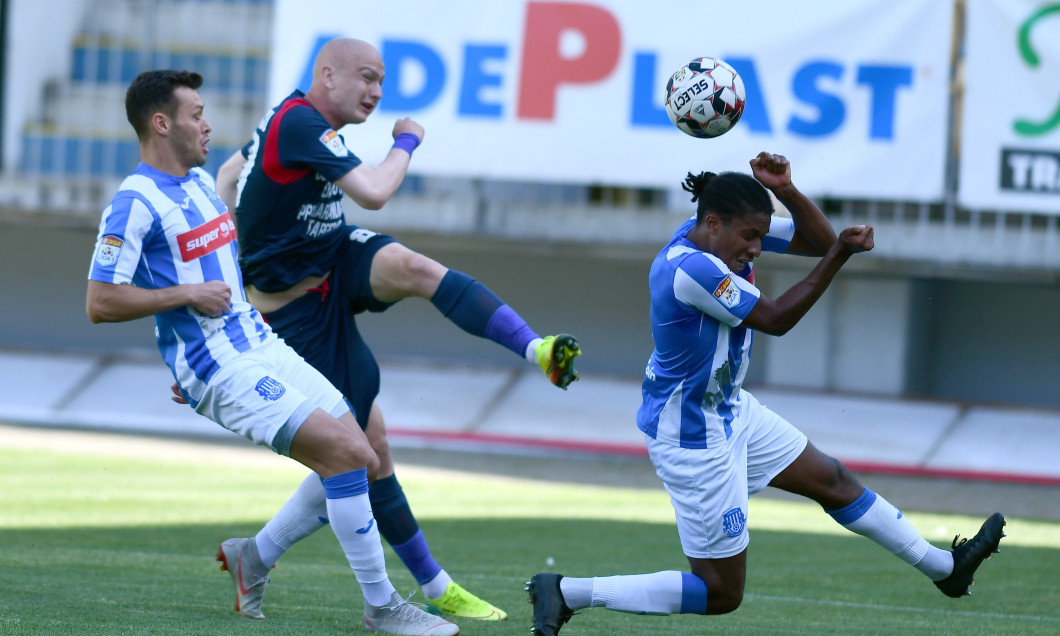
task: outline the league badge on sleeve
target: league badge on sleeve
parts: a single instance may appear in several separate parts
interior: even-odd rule
[[[740,302],[741,292],[739,286],[734,283],[731,276],[726,276],[724,280],[718,285],[713,294],[723,305],[730,309],[736,306]]]
[[[329,128],[318,140],[333,154],[337,157],[344,157],[348,155],[349,151],[341,138],[335,130]]]
[[[105,235],[100,240],[94,259],[101,266],[106,267],[110,267],[116,264],[124,241],[120,237],[112,235]]]

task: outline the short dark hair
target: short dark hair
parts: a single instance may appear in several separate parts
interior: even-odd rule
[[[681,187],[692,194],[692,201],[697,203],[697,223],[703,222],[708,213],[713,213],[727,224],[734,217],[755,213],[773,214],[773,203],[765,187],[750,175],[736,172],[725,172],[718,174],[704,171],[694,176],[690,171]]]
[[[150,120],[155,113],[160,111],[170,117],[175,117],[178,103],[174,96],[175,89],[182,86],[197,90],[203,83],[202,75],[194,72],[181,70],[153,70],[140,73],[131,84],[126,95],[126,105],[127,117],[136,132],[139,139],[143,140],[150,129]]]

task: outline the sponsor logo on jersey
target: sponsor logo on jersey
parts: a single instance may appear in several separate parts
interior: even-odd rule
[[[723,528],[727,535],[731,537],[738,537],[743,531],[745,526],[746,518],[741,508],[737,507],[724,513],[722,520],[723,522]]]
[[[377,236],[376,232],[362,228],[358,228],[351,232],[349,236],[349,240],[365,243],[372,237]]]
[[[206,255],[233,241],[236,237],[236,224],[227,211],[226,213],[212,220],[177,236],[177,240],[183,262],[187,262]]]
[[[740,289],[732,280],[731,276],[727,275],[714,291],[713,294],[723,305],[731,309],[738,304],[741,296]]]
[[[95,261],[100,265],[106,267],[112,266],[117,262],[124,241],[119,237],[114,235],[104,235],[100,240],[95,257]]]
[[[268,376],[266,376],[257,382],[255,389],[266,401],[273,401],[277,400],[285,393],[286,389],[280,382]]]
[[[349,151],[335,130],[329,128],[318,140],[333,154],[337,157],[344,157],[348,155]]]

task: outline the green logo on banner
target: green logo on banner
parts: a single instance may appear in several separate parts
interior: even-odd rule
[[[1036,68],[1040,63],[1040,58],[1030,45],[1031,29],[1043,18],[1051,14],[1060,13],[1060,4],[1051,4],[1040,9],[1033,14],[1024,22],[1019,31],[1018,42],[1021,56],[1030,68]],[[1051,117],[1043,122],[1034,122],[1023,119],[1015,120],[1014,129],[1018,134],[1026,136],[1037,136],[1045,134],[1060,125],[1060,102]]]

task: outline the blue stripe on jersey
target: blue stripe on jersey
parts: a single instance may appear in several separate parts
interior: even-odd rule
[[[221,249],[202,256],[197,259],[202,272],[204,281],[217,280],[226,280],[220,261]],[[235,350],[241,352],[251,349],[246,333],[237,319],[226,319],[223,328],[228,339]],[[191,203],[185,209],[185,216],[190,227],[196,227],[203,224],[206,220],[198,209],[197,204]]]
[[[185,343],[184,354],[186,362],[196,377],[205,384],[217,369],[217,361],[203,340],[203,330],[196,319],[183,307],[173,312],[169,312],[167,323],[171,329],[174,336]],[[175,339],[172,345],[175,351],[178,345]],[[201,342],[203,346],[196,346]]]
[[[135,197],[151,211],[152,219],[151,227],[144,237],[141,249],[140,262],[133,276],[133,282],[138,286],[157,288],[174,284],[179,279],[173,259],[169,257],[170,247],[163,228],[160,216],[147,202],[140,197]]]
[[[132,283],[144,288],[155,289],[214,280],[222,281],[232,289],[232,306],[222,317],[206,318],[187,306],[156,314],[157,339],[161,355],[193,405],[201,399],[207,381],[234,356],[271,339],[272,333],[259,314],[246,301],[239,268],[236,236],[227,233],[235,226],[224,216],[227,209],[214,190],[210,176],[196,167],[185,177],[169,176],[142,163],[123,183],[105,213],[90,274],[91,279],[109,283]],[[228,245],[221,244],[211,251],[208,241],[197,248],[177,239],[186,233],[195,238],[195,230],[210,222],[218,225]],[[110,233],[118,239],[108,242],[100,240]],[[108,252],[108,245],[117,248]]]
[[[642,387],[642,403],[637,415],[638,428],[653,438],[686,448],[707,448],[731,438],[733,422],[739,415],[739,399],[753,340],[753,331],[741,324],[761,296],[753,282],[753,271],[750,265],[736,274],[716,257],[701,250],[685,237],[695,224],[695,218],[684,221],[652,263],[649,279],[651,298],[650,314],[655,348],[646,369]],[[763,249],[781,252],[786,251],[795,230],[791,219],[775,217],[771,220],[769,238],[763,241]]]

